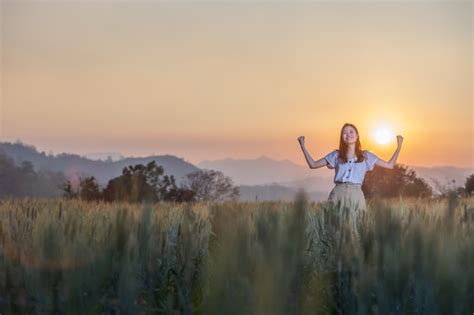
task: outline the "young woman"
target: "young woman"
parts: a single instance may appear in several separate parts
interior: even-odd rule
[[[385,161],[381,159],[373,153],[367,150],[362,150],[357,128],[352,123],[345,123],[342,128],[340,134],[340,138],[339,149],[332,151],[317,161],[313,160],[304,145],[304,136],[297,137],[310,169],[314,169],[326,166],[330,169],[335,169],[334,186],[329,195],[328,201],[333,204],[346,205],[351,211],[351,217],[358,210],[367,210],[365,198],[361,188],[366,172],[373,170],[375,165],[386,168],[392,169],[396,163],[401,147],[403,140],[402,135],[397,135],[397,149],[389,161]]]

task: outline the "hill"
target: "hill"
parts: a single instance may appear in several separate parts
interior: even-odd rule
[[[104,185],[111,179],[121,174],[123,168],[129,165],[142,164],[146,164],[151,161],[155,160],[157,164],[163,166],[166,175],[174,175],[178,184],[186,174],[196,171],[198,168],[182,159],[172,155],[168,155],[141,157],[129,157],[116,161],[108,160],[93,160],[86,157],[75,154],[62,153],[55,155],[38,152],[34,146],[18,142],[15,143],[3,142],[0,145],[0,154],[4,154],[14,159],[16,165],[20,165],[22,161],[31,161],[36,170],[47,170],[61,172],[70,178],[79,175],[91,175],[95,176],[99,184]]]

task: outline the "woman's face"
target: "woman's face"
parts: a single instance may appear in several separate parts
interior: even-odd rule
[[[357,142],[358,136],[356,131],[353,127],[349,126],[345,126],[343,130],[343,139],[346,144],[355,143]]]

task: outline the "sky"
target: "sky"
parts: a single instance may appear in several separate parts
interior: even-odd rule
[[[351,122],[358,128],[363,149],[369,150],[388,161],[396,149],[396,135],[402,135],[404,140],[397,162],[408,165],[474,167],[473,44],[473,1],[380,1],[250,2],[224,1],[204,2],[108,1],[1,1],[0,43],[1,65],[0,142],[22,140],[45,152],[86,154],[94,152],[119,152],[128,156],[172,154],[192,163],[226,158],[253,159],[263,155],[279,160],[287,159],[301,165],[307,165],[296,138],[304,134],[306,147],[315,160],[339,147],[339,131],[345,122]],[[374,136],[380,129],[390,132],[387,144]]]

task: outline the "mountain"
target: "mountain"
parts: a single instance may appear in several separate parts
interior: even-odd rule
[[[257,200],[292,200],[299,187],[304,188],[312,200],[326,199],[327,192],[331,189],[332,175],[328,177],[308,176],[312,170],[297,165],[287,160],[276,161],[263,156],[255,160],[243,161],[240,166],[240,173],[232,168],[236,160],[227,159],[228,168],[220,169],[213,167],[211,168],[221,171],[227,176],[231,177],[235,185],[239,187],[241,194],[240,200],[254,201],[257,195]],[[164,167],[165,174],[174,175],[179,185],[185,175],[195,171],[199,168],[181,159],[171,155],[140,157],[128,157],[115,161],[111,160],[94,160],[90,157],[96,157],[113,156],[107,152],[99,154],[88,154],[87,157],[74,154],[63,153],[56,155],[38,152],[34,146],[19,142],[15,143],[0,143],[0,153],[11,157],[18,166],[24,161],[31,161],[36,170],[58,171],[63,173],[69,178],[73,178],[79,175],[93,175],[101,186],[107,185],[108,180],[120,175],[124,167],[137,164],[145,164],[153,160]],[[248,170],[256,166],[260,171],[252,174]],[[238,182],[258,183],[247,185]],[[277,185],[277,181],[282,182]]]
[[[433,187],[435,192],[439,192],[437,185],[437,182],[443,186],[448,186],[453,187],[464,186],[466,181],[467,177],[474,173],[474,168],[464,167],[465,168],[459,167],[446,166],[434,167],[427,167],[413,166],[409,168],[414,170],[418,177],[425,179],[428,184]]]
[[[121,153],[117,152],[92,152],[94,153],[89,153],[82,155],[85,157],[92,160],[103,160],[105,161],[110,159],[112,161],[117,161],[122,159],[125,158]]]
[[[210,161],[203,161],[197,164],[199,167],[220,170],[235,180],[235,182],[241,185],[253,185],[276,184],[293,189],[303,188],[308,191],[320,193],[329,193],[333,186],[334,171],[325,167],[317,169],[310,169],[306,166],[299,165],[287,160],[274,160],[265,156],[262,156],[256,159],[245,159],[241,160],[229,159]],[[469,175],[474,173],[474,168],[466,168],[449,166],[425,167],[404,165],[415,171],[418,177],[423,178],[437,193],[436,181],[444,186],[448,185],[455,186],[464,186],[466,179]]]
[[[12,143],[4,142],[0,144],[0,154],[4,154],[11,157],[18,166],[23,161],[31,161],[37,170],[43,169],[46,170],[63,172],[69,178],[79,175],[91,175],[95,177],[100,185],[106,185],[109,180],[122,174],[122,169],[130,165],[141,164],[145,164],[154,160],[159,165],[163,166],[165,175],[174,175],[178,185],[181,182],[184,176],[189,173],[196,171],[198,168],[182,159],[169,155],[142,157],[130,157],[115,161],[92,160],[88,158],[75,154],[62,153],[57,155],[47,154],[38,152],[34,146],[21,143],[22,142]]]
[[[288,160],[275,160],[265,156],[262,156],[256,159],[245,159],[241,160],[233,159],[226,159],[210,161],[208,160],[202,161],[197,164],[198,167],[204,169],[214,169],[222,172],[233,179],[235,184],[244,185],[261,185],[271,183],[275,183],[286,182],[294,180],[298,180],[309,177],[316,172],[321,178],[326,180],[333,177],[333,171],[325,168],[321,169],[313,170],[303,166],[296,164]]]
[[[153,160],[164,168],[165,174],[174,175],[178,185],[186,174],[202,169],[211,169],[220,171],[232,179],[234,184],[239,187],[241,194],[241,200],[291,200],[298,189],[303,188],[310,196],[312,200],[325,200],[333,186],[334,171],[325,167],[317,169],[310,169],[306,166],[298,165],[288,160],[275,160],[263,155],[256,159],[227,159],[211,161],[202,161],[196,166],[172,155],[167,155],[143,157],[127,157],[116,161],[110,160],[95,160],[82,156],[64,153],[56,155],[39,153],[34,146],[18,143],[0,143],[0,152],[12,157],[18,165],[23,161],[31,161],[37,170],[42,169],[62,172],[70,178],[76,174],[81,175],[94,175],[101,185],[105,185],[109,180],[121,174],[124,167],[136,164],[146,164]],[[425,179],[427,183],[431,185],[435,192],[439,191],[436,183],[446,186],[463,186],[467,177],[474,173],[474,169],[448,166],[432,167],[407,166],[416,172],[417,176]]]

